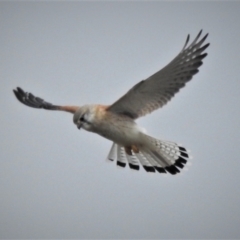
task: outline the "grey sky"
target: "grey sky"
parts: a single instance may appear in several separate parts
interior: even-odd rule
[[[0,26],[1,30],[0,45],[1,109],[0,158],[0,238],[240,238],[240,186],[239,134],[240,124],[239,92],[240,88],[240,47],[239,40],[240,2],[158,2],[105,2],[0,2]],[[79,104],[94,103],[111,104],[137,82],[148,77],[172,60],[182,48],[188,33],[194,38],[201,29],[210,34],[208,40],[211,44],[208,50],[209,56],[205,59],[199,73],[165,107],[139,120],[139,124],[147,129],[148,134],[158,138],[182,143],[193,155],[192,166],[180,176],[163,176],[159,174],[148,174],[142,169],[138,172],[134,172],[127,168],[118,170],[115,163],[109,163],[105,161],[112,142],[90,133],[77,130],[70,114],[32,109],[20,104],[13,95],[12,89],[18,86],[56,104]]]

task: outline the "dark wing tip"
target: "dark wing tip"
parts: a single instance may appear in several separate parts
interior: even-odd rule
[[[198,34],[197,37],[201,37],[200,36],[202,33],[203,29],[201,29]]]
[[[17,89],[13,89],[14,94],[18,100],[22,103],[26,105],[25,101],[24,100],[25,93],[21,88],[17,87]]]
[[[30,100],[29,96],[30,94],[26,92],[22,89],[19,87],[18,87],[12,91],[14,92],[14,93],[17,99],[22,103],[30,107],[39,108],[39,104],[35,104],[34,99],[33,101],[34,97],[33,94]]]
[[[16,97],[18,97],[18,91],[15,89],[13,89],[13,92]]]
[[[36,97],[31,93],[26,92],[22,89],[19,87],[15,88],[17,89],[13,89],[13,91],[17,99],[22,103],[27,106],[34,108],[43,108],[49,110],[58,110],[59,108],[59,106],[53,105],[50,103],[46,102],[42,99],[38,97]]]
[[[187,38],[184,45],[182,50],[184,50],[186,47],[190,39],[190,33],[189,35],[188,33]]]
[[[198,42],[199,39],[201,35],[203,30],[201,29],[195,38],[189,46],[187,46],[189,38],[189,33],[187,39],[187,40],[182,50],[183,51],[187,49],[190,49],[195,46],[198,45],[199,48],[204,41],[205,41],[209,34],[208,33],[204,35],[204,37]]]
[[[203,43],[207,37],[208,37],[209,33],[206,33],[204,37],[202,39]]]

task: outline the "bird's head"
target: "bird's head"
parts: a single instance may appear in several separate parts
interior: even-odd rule
[[[94,107],[90,105],[86,105],[81,107],[74,113],[73,119],[74,125],[75,123],[79,130],[80,129],[82,128],[88,131],[91,131],[93,116],[94,118]]]

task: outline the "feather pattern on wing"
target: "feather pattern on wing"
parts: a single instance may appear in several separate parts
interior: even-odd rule
[[[74,113],[80,108],[77,106],[62,106],[54,105],[50,103],[45,101],[44,99],[34,96],[32,93],[26,92],[22,89],[19,87],[13,90],[13,91],[17,99],[22,103],[27,106],[34,108],[49,110],[56,110],[70,112],[70,113]]]
[[[14,89],[13,91],[16,97],[19,101],[25,105],[26,105],[33,108],[41,108],[49,110],[59,110],[60,106],[57,106],[50,103],[40,98],[35,96],[31,93],[26,92],[19,87],[18,86],[16,90]]]
[[[166,66],[162,69],[151,76],[149,78],[138,83],[132,88],[123,96],[118,100],[110,106],[109,106],[107,110],[118,114],[122,114],[132,118],[132,119],[136,119],[149,113],[161,107],[167,103],[186,83],[192,79],[193,75],[197,73],[199,68],[202,64],[202,59],[206,57],[208,53],[203,53],[205,49],[209,46],[209,43],[202,46],[208,35],[207,33],[201,40],[200,38],[202,31],[202,29],[197,36],[189,46],[187,46],[189,41],[189,34],[184,46],[180,53]]]

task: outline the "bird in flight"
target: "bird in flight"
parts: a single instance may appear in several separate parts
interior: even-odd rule
[[[189,159],[188,151],[183,147],[173,142],[165,141],[154,138],[148,135],[136,124],[135,120],[163,106],[198,72],[203,60],[208,54],[204,52],[210,43],[203,45],[208,35],[201,37],[202,29],[190,45],[188,44],[190,38],[188,34],[185,44],[180,52],[169,64],[145,80],[141,81],[135,85],[123,96],[111,105],[102,105],[66,106],[54,105],[28,92],[26,92],[19,87],[13,90],[16,97],[20,102],[29,107],[50,110],[54,110],[65,111],[73,114],[73,121],[79,130],[82,128],[88,131],[96,133],[113,142],[108,158],[110,161],[116,161],[118,166],[124,167],[128,164],[131,169],[139,170],[141,164],[144,169],[148,172],[154,172],[175,174],[179,173],[184,167]]]

